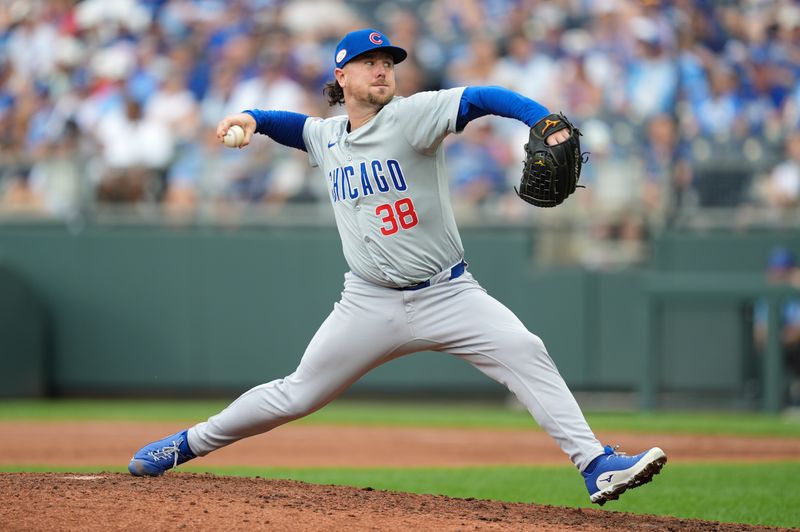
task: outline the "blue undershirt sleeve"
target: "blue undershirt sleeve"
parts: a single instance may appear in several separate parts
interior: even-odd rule
[[[465,88],[461,98],[456,126],[456,131],[462,131],[471,120],[490,114],[519,120],[531,127],[550,113],[547,108],[538,103],[511,90],[497,86],[477,86]]]
[[[303,133],[305,122],[308,116],[303,114],[285,111],[263,110],[247,110],[243,112],[251,115],[257,122],[256,133],[267,135],[278,143],[305,151],[307,150],[303,137]]]

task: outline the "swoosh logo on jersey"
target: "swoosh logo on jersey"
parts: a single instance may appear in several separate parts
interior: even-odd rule
[[[327,145],[328,148],[332,148],[335,144],[336,145],[337,140],[332,140],[334,141],[329,141]]]
[[[542,130],[542,135],[544,134],[546,130],[550,128],[551,126],[555,126],[561,122],[558,120],[545,120],[545,126]]]

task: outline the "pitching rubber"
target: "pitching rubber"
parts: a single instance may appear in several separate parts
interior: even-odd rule
[[[654,475],[659,473],[667,461],[667,456],[660,448],[654,447],[647,452],[637,464],[624,472],[619,481],[592,495],[590,501],[601,506],[610,500],[617,500],[622,493],[629,489],[632,489],[651,481]]]

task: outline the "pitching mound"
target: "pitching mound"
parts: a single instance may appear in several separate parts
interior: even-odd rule
[[[447,531],[468,530],[558,531],[565,530],[596,531],[620,530],[675,531],[727,531],[768,530],[760,527],[593,510],[399,493],[349,487],[312,485],[295,481],[223,477],[205,474],[173,473],[160,478],[135,478],[125,474],[0,473],[0,522],[5,530],[80,530],[84,531],[197,529],[202,530],[425,530]]]

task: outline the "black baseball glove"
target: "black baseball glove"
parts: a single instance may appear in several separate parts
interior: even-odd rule
[[[578,186],[582,165],[586,160],[581,152],[579,138],[582,133],[562,114],[550,114],[531,127],[529,140],[525,147],[526,157],[519,190],[515,190],[520,198],[538,207],[553,207],[561,204]],[[566,141],[552,146],[546,145],[545,138],[553,133],[567,128],[571,135]]]

